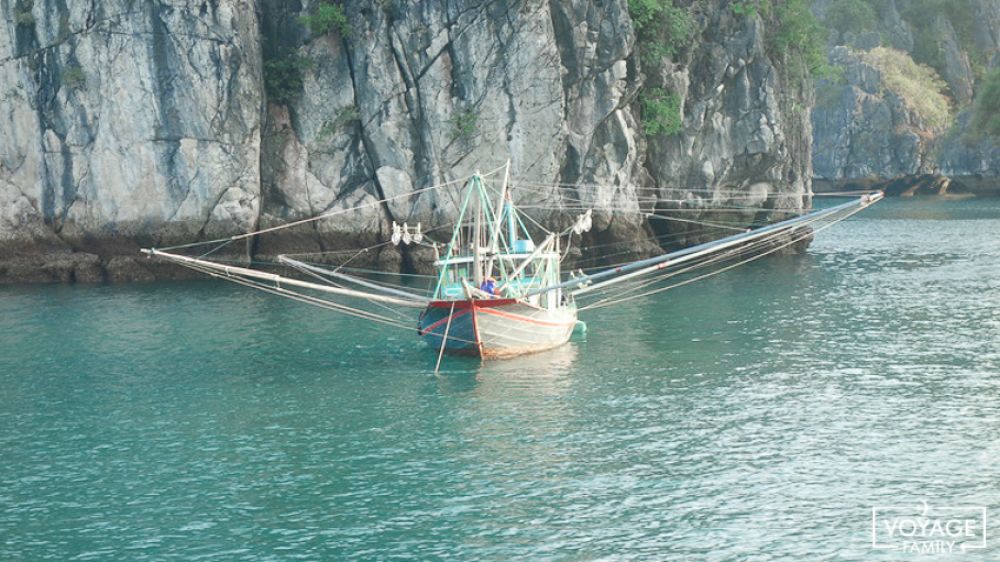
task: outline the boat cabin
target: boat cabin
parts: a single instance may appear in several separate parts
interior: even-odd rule
[[[476,257],[471,255],[439,260],[434,264],[439,273],[439,284],[435,296],[436,300],[457,300],[499,298],[522,298],[528,291],[559,283],[560,255],[554,252],[534,253],[501,253],[494,255],[483,252],[480,262],[480,271],[476,267]],[[556,291],[528,297],[528,303],[545,308],[557,306],[560,298]],[[495,280],[496,294],[490,295],[483,290],[484,281],[490,278]],[[492,272],[486,270],[492,262]]]

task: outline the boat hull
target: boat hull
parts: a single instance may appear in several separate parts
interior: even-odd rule
[[[437,301],[431,303],[421,315],[418,324],[418,333],[433,349],[440,350],[443,344],[445,353],[476,356],[488,359],[509,357],[547,350],[566,343],[569,339],[577,321],[577,312],[574,304],[553,309],[540,308],[514,299],[501,299],[477,300]]]

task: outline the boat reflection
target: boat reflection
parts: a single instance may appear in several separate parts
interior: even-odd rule
[[[575,377],[570,374],[581,371],[577,364],[578,344],[570,343],[545,352],[499,361],[488,361],[462,373],[444,367],[438,377],[438,393],[452,395],[448,417],[451,424],[447,432],[492,472],[501,472],[512,466],[531,466],[536,473],[555,473],[562,467],[577,461],[567,440],[573,435],[572,425],[580,415],[573,398]]]
[[[464,358],[445,357],[438,379],[441,389],[453,392],[473,392],[481,396],[488,396],[495,393],[501,393],[506,396],[517,394],[549,396],[564,393],[570,383],[569,375],[573,371],[579,351],[577,342],[571,342],[548,351],[516,357],[503,361],[475,361]]]
[[[578,355],[578,348],[576,343],[568,343],[556,348],[543,352],[521,356],[505,361],[487,361],[482,363],[477,370],[477,378],[488,379],[503,377],[509,380],[523,380],[530,382],[565,380],[566,376],[571,372]]]

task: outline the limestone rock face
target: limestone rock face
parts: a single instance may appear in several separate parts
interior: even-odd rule
[[[974,79],[968,55],[960,47],[957,35],[949,19],[942,14],[935,21],[935,34],[938,38],[939,49],[942,59],[943,69],[942,76],[947,83],[957,106],[964,106],[971,102],[973,97],[973,85]]]
[[[666,65],[659,74],[648,79],[682,93],[684,122],[678,134],[650,140],[646,166],[660,189],[660,208],[691,207],[704,209],[707,214],[684,213],[685,218],[711,218],[711,207],[725,201],[734,201],[741,205],[799,210],[809,205],[811,194],[811,125],[804,107],[811,103],[810,82],[794,79],[778,61],[768,55],[766,43],[767,26],[760,15],[738,16],[722,3],[706,8],[700,23],[704,33],[680,64]],[[678,238],[677,243],[683,244],[704,241],[701,237],[683,235],[693,230],[690,223],[659,223],[658,231]],[[751,211],[743,218],[747,224],[755,219],[756,213]],[[733,221],[736,217],[728,214],[718,218],[721,222]]]
[[[930,173],[932,165],[926,158],[932,133],[916,114],[908,110],[898,95],[885,85],[878,69],[865,62],[842,46],[831,51],[831,63],[843,69],[843,84],[825,84],[818,93],[819,100],[812,113],[814,137],[813,160],[813,172],[816,179],[828,182],[867,180]]]
[[[699,40],[661,68],[642,66],[626,1],[569,0],[560,2],[522,4],[474,2],[452,4],[388,2],[380,6],[345,6],[352,32],[308,38],[302,47],[287,18],[282,48],[318,61],[306,74],[304,91],[288,108],[270,107],[271,122],[288,123],[277,138],[284,148],[266,153],[264,171],[265,194],[264,222],[311,215],[330,207],[351,192],[385,199],[511,161],[515,198],[543,217],[565,219],[589,206],[620,211],[596,213],[590,243],[642,239],[651,231],[638,209],[651,200],[692,197],[708,208],[753,184],[764,185],[778,207],[799,209],[808,204],[810,166],[809,91],[796,91],[765,49],[766,26],[760,17],[736,17],[722,1],[699,10]],[[383,239],[390,221],[438,225],[455,217],[456,198],[430,194],[374,208],[359,224],[325,226],[341,238]],[[684,131],[647,142],[640,125],[637,92],[643,86],[667,87],[683,99]],[[266,20],[279,21],[289,13],[285,1],[265,2]],[[270,199],[296,203],[271,207]],[[289,245],[275,240],[272,248],[281,249]],[[655,248],[638,244],[639,253]],[[313,247],[328,247],[318,238]]]
[[[989,70],[1000,66],[1000,4],[992,0],[965,0],[954,7],[969,10],[962,17],[948,10],[936,14],[917,13],[921,6],[909,0],[887,0],[876,5],[880,20],[866,33],[831,33],[830,63],[843,71],[843,79],[836,84],[818,84],[817,102],[812,111],[813,131],[813,168],[818,190],[835,189],[846,186],[887,186],[891,190],[909,192],[911,187],[921,191],[925,185],[951,185],[951,189],[996,190],[1000,173],[1000,140],[982,137],[973,130],[975,98],[982,79]],[[918,53],[935,58],[934,66],[946,84],[956,119],[949,127],[931,128],[903,105],[899,94],[881,79],[878,70],[867,65],[843,45],[850,45],[855,49],[869,50],[883,43],[918,57]],[[832,6],[832,0],[816,0],[815,9],[821,15]],[[920,31],[909,18],[919,17],[927,27]]]
[[[283,252],[323,251],[341,255],[388,239],[392,221],[421,224],[426,232],[454,219],[459,202],[452,192],[420,192],[427,187],[511,162],[515,198],[541,218],[567,222],[590,206],[608,210],[594,215],[594,230],[583,244],[623,242],[638,254],[656,251],[655,230],[638,211],[657,201],[667,204],[687,198],[704,211],[737,197],[781,208],[803,208],[810,192],[809,90],[789,82],[781,62],[771,59],[764,45],[769,25],[759,17],[738,17],[720,0],[697,8],[698,37],[673,58],[652,66],[641,63],[626,0],[342,2],[349,29],[313,34],[299,18],[315,11],[319,0],[110,0],[88,3],[47,0],[0,0],[0,280],[144,279],[164,274],[132,259],[138,247],[217,238],[326,213],[331,217],[232,250],[264,259]],[[646,85],[670,88],[682,98],[683,128],[679,134],[646,138],[637,93]],[[265,61],[302,60],[302,84],[284,99],[268,99]],[[388,246],[360,258],[385,268],[416,268],[421,256]]]
[[[939,174],[957,180],[962,188],[975,193],[997,193],[1000,180],[1000,143],[995,139],[975,134],[968,134],[971,127],[972,112],[966,111],[959,115],[954,130],[940,141],[936,156]]]
[[[510,159],[512,176],[524,181],[513,192],[519,202],[543,205],[542,214],[558,212],[568,200],[561,189],[539,186],[560,183],[581,186],[572,193],[572,204],[635,205],[634,183],[642,160],[637,129],[626,95],[638,87],[637,73],[629,71],[635,38],[624,0],[600,3],[586,0],[555,3],[440,2],[346,5],[351,33],[307,37],[304,46],[294,34],[282,33],[283,49],[318,62],[306,72],[303,91],[287,108],[271,105],[269,131],[278,125],[284,133],[266,136],[282,148],[266,151],[264,224],[313,215],[337,206],[346,198],[353,202],[389,198],[389,204],[356,215],[349,221],[323,221],[324,232],[346,242],[384,240],[390,220],[434,228],[455,218],[458,202],[454,192],[432,192],[412,198],[400,196],[479,171],[495,169]],[[286,2],[264,2],[269,18],[288,17]],[[272,240],[268,252],[289,246]],[[317,238],[314,248],[329,246]],[[609,190],[582,186],[610,185]]]
[[[182,0],[76,2],[0,0],[0,193],[0,255],[29,254],[34,246],[49,252],[80,250],[104,256],[135,252],[139,242],[163,243],[241,231],[256,225],[260,200],[258,157],[261,119],[260,62],[256,13],[239,0],[200,1]],[[73,277],[73,269],[56,273],[55,278]]]

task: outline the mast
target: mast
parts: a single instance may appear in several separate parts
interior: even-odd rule
[[[505,167],[504,179],[496,208],[496,213],[493,222],[492,239],[489,246],[490,256],[486,268],[486,276],[492,276],[495,257],[499,252],[499,240],[501,229],[502,218],[505,207],[505,201],[507,198],[507,189],[509,177],[510,159],[508,158]]]
[[[483,213],[482,200],[482,190],[479,181],[478,171],[475,178],[477,194],[476,203],[476,213],[474,225],[474,235],[472,236],[473,250],[473,276],[474,286],[478,288],[482,285],[483,279],[481,249],[481,234]]]
[[[451,239],[447,247],[442,261],[446,262],[452,258],[456,249],[460,252],[462,251],[462,243],[463,225],[473,189],[473,183],[475,180],[475,176],[471,176],[467,184],[467,188],[459,212],[456,224],[453,230]],[[434,293],[434,299],[440,298],[441,294],[441,290],[445,282],[448,269],[448,265],[443,265],[438,273],[438,278]]]
[[[517,279],[522,273],[527,266],[544,253],[548,251],[550,246],[557,237],[555,233],[550,233],[546,239],[534,249],[532,253],[526,258],[510,273],[506,277],[507,281],[511,282]]]
[[[507,199],[504,203],[504,207],[507,214],[508,244],[513,251],[514,246],[518,239],[517,226],[517,220],[514,207],[510,196],[508,192]]]

